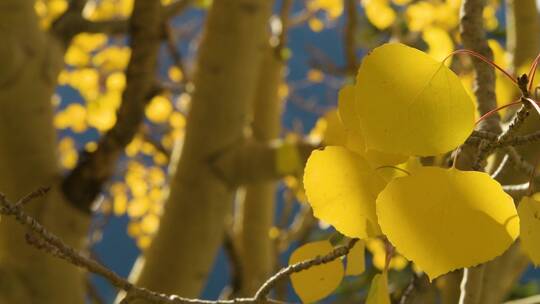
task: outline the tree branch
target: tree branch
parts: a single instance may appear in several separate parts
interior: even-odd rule
[[[242,185],[264,181],[272,180],[276,180],[287,175],[293,175],[299,173],[303,167],[312,150],[318,147],[314,145],[306,142],[298,142],[293,144],[276,141],[269,143],[263,143],[252,141],[236,146],[226,151],[220,151],[216,155],[210,159],[214,173],[232,187]],[[295,149],[300,163],[295,163],[293,159],[289,166],[282,168],[278,168],[278,159],[283,150],[288,148],[291,154]]]
[[[71,2],[65,13],[64,13],[54,21],[50,31],[53,35],[61,40],[66,48],[74,36],[82,32],[93,33],[103,33],[112,35],[119,34],[127,34],[129,30],[131,22],[131,18],[127,19],[122,19],[99,21],[91,21],[84,18],[82,14],[83,9],[86,4],[86,0],[76,0]],[[161,8],[161,18],[165,21],[179,14],[189,7],[195,0],[178,0],[170,4]]]
[[[347,74],[352,77],[356,75],[358,67],[358,64],[356,56],[356,32],[358,25],[358,16],[356,0],[346,0],[346,13],[347,19],[344,31],[344,47],[346,62],[346,66]]]
[[[283,303],[278,301],[266,298],[276,283],[294,273],[301,272],[318,265],[328,263],[346,255],[359,239],[351,239],[346,245],[337,247],[326,255],[317,257],[294,264],[282,269],[263,284],[252,298],[239,298],[228,300],[216,300],[218,301],[187,298],[159,293],[133,285],[125,279],[95,260],[76,250],[62,241],[59,237],[49,231],[33,218],[24,212],[23,208],[25,203],[34,198],[40,197],[46,193],[48,189],[42,188],[31,193],[15,203],[9,202],[5,196],[0,193],[0,214],[12,217],[29,230],[26,237],[29,244],[69,263],[101,276],[114,286],[127,292],[126,296],[120,303],[126,304],[138,299],[158,304],[222,304],[245,303]]]
[[[461,8],[460,25],[461,37],[465,48],[476,52],[493,61],[493,52],[489,47],[485,35],[483,20],[484,0],[463,0]],[[473,64],[475,72],[474,87],[474,92],[477,98],[477,110],[481,116],[496,108],[495,83],[495,73],[494,68],[473,57]],[[460,304],[477,304],[481,298],[484,264],[471,268],[465,269],[461,286]],[[461,154],[465,154],[463,158],[466,164],[462,164],[465,169],[482,170],[484,165],[484,160],[487,155],[489,150],[485,148],[484,141],[480,141],[480,145],[476,147],[465,146]],[[484,120],[478,125],[478,130],[490,132],[497,134],[501,132],[500,118],[499,114],[495,113]]]
[[[90,212],[92,203],[101,190],[102,185],[113,175],[116,163],[126,145],[132,140],[144,119],[144,109],[152,91],[159,47],[161,39],[161,6],[159,0],[137,0],[134,5],[133,16],[130,20],[130,30],[132,34],[131,44],[132,54],[127,69],[127,85],[122,97],[122,103],[117,113],[117,122],[99,141],[97,149],[91,153],[83,153],[81,159],[75,168],[66,177],[62,183],[62,189],[67,199],[76,207],[85,212]]]

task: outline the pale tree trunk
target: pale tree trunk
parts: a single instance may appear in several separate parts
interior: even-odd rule
[[[205,283],[218,249],[223,239],[225,217],[231,208],[235,187],[218,175],[212,166],[212,161],[220,155],[234,149],[244,141],[244,130],[248,117],[249,104],[255,91],[259,65],[264,51],[267,21],[271,13],[272,1],[264,0],[216,0],[208,14],[205,31],[198,54],[197,69],[194,79],[195,90],[187,122],[184,145],[176,145],[181,152],[175,172],[170,184],[170,193],[157,235],[144,255],[144,262],[140,260],[132,275],[138,285],[158,291],[178,294],[189,297],[198,296]]]
[[[507,35],[507,49],[510,53],[512,57],[512,63],[515,71],[524,67],[528,68],[538,53],[540,46],[540,35],[537,34],[540,27],[540,20],[537,7],[535,0],[506,0]]]
[[[269,233],[274,221],[277,182],[272,181],[255,183],[246,187],[244,201],[239,203],[242,214],[239,225],[240,229],[235,234],[239,243],[239,254],[241,258],[242,284],[240,292],[241,296],[252,296],[262,284],[271,274],[274,268],[275,258],[274,242],[270,238]],[[278,138],[280,133],[282,102],[278,95],[279,86],[283,80],[283,64],[275,48],[268,45],[264,55],[255,96],[253,100],[253,112],[254,116],[252,126],[253,140],[263,142],[269,142]]]
[[[507,48],[512,54],[512,60],[513,70],[517,72],[521,67],[530,65],[540,50],[540,37],[526,33],[540,33],[540,21],[535,0],[507,0]],[[513,246],[508,249],[503,255],[486,264],[485,275],[483,284],[484,288],[481,301],[482,304],[497,303],[502,303],[511,290],[518,281],[529,264],[529,260],[520,248],[520,243],[516,242]],[[511,165],[503,171],[499,179],[505,184],[518,184],[528,181],[528,175],[513,169]],[[539,149],[538,145],[532,145],[517,147],[518,152],[527,160],[534,163],[538,156]],[[526,121],[518,133],[526,134],[540,129],[540,122],[534,114]],[[522,197],[516,195],[514,198],[517,204]]]
[[[10,200],[15,200],[42,186],[52,186],[52,191],[42,199],[32,202],[27,206],[28,212],[71,245],[80,247],[82,238],[86,233],[89,218],[73,208],[66,202],[58,188],[60,173],[56,155],[56,138],[52,121],[53,117],[51,99],[56,83],[56,77],[63,64],[63,50],[60,42],[39,30],[34,9],[34,1],[24,0],[4,0],[0,5],[0,35],[3,45],[0,51],[0,156],[0,192],[5,193]],[[38,251],[25,243],[25,230],[11,219],[3,219],[0,228],[0,303],[7,303],[81,303],[83,298],[83,278],[80,271],[74,267]]]
[[[485,0],[463,0],[460,13],[460,29],[462,41],[465,48],[476,52],[493,61],[493,53],[488,45],[484,28],[483,19],[483,12],[485,5]],[[474,92],[477,99],[477,110],[479,115],[484,115],[496,107],[495,84],[495,73],[494,68],[473,57],[473,65],[475,73],[474,84]],[[482,296],[484,275],[485,271],[485,264],[481,264],[476,266],[464,269],[460,289],[459,304],[479,304]],[[477,159],[478,155],[478,149],[464,146],[459,154],[459,158],[456,164],[459,169],[466,170],[484,170],[483,160],[479,162]],[[501,130],[500,121],[500,116],[496,113],[481,122],[477,127],[477,130],[493,132],[498,134]],[[451,291],[456,289],[450,286]]]

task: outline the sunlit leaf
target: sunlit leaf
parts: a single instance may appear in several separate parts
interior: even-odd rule
[[[332,225],[340,232],[350,237],[365,238],[378,235],[380,231],[375,214],[375,200],[378,194],[385,186],[385,182],[373,169],[366,160],[359,155],[343,147],[329,146],[322,150],[313,151],[306,164],[304,176],[304,184],[308,200],[312,207],[315,216],[323,221]]]
[[[535,265],[536,266],[540,265],[540,201],[539,201],[532,197],[523,197],[518,207],[518,212],[520,220],[520,236],[522,248],[527,254]]]
[[[372,263],[374,267],[382,271],[386,265],[386,254],[387,256],[386,247],[384,241],[379,238],[371,238],[366,241],[366,247],[372,255]],[[388,267],[389,269],[400,270],[404,269],[408,264],[408,262],[403,256],[396,252],[395,251],[390,260]]]
[[[474,104],[456,75],[442,63],[435,60],[421,51],[401,44],[394,43],[384,45],[374,50],[365,57],[359,70],[357,79],[355,104],[356,112],[359,117],[359,125],[355,127],[363,134],[367,148],[392,153],[423,156],[440,154],[453,149],[465,141],[472,131],[474,124]]]
[[[346,271],[346,275],[358,275],[362,274],[365,270],[365,244],[362,240],[358,240],[354,247],[350,251],[347,256]]]
[[[346,85],[339,91],[338,107],[340,122],[342,122],[346,130],[341,132],[346,134],[345,145],[348,148],[360,154],[370,162],[374,167],[390,165],[396,165],[404,162],[407,160],[407,156],[393,153],[388,153],[366,148],[364,137],[358,127],[360,124],[359,117],[356,111],[355,105],[356,101],[355,88],[351,85]],[[339,134],[337,131],[332,132]],[[334,127],[336,130],[338,127]]]
[[[450,36],[447,31],[439,27],[430,26],[425,29],[422,33],[422,39],[427,43],[428,47],[427,53],[436,60],[441,61],[445,59],[454,49],[454,45]],[[449,66],[451,57],[446,63]]]
[[[161,96],[156,96],[151,100],[149,104],[146,108],[145,113],[149,120],[155,123],[162,123],[168,120],[169,116],[172,112],[173,108],[171,103],[167,97]]]
[[[371,24],[373,24],[377,29],[382,30],[386,29],[391,26],[394,22],[396,18],[396,13],[389,4],[387,0],[366,0],[361,2],[363,3],[365,9],[366,15]]]
[[[425,271],[431,279],[458,268],[469,267],[488,261],[503,253],[519,235],[519,220],[512,198],[502,190],[501,185],[485,173],[432,167],[421,167],[410,176],[393,179],[380,194],[377,200],[377,215],[381,229],[398,251]]]
[[[389,295],[388,287],[388,283],[387,272],[383,272],[382,274],[376,274],[372,280],[369,292],[367,297],[366,304],[389,304],[391,303]]]
[[[331,262],[317,266],[312,267],[304,271],[292,274],[291,279],[292,285],[295,291],[304,303],[308,303],[316,301],[324,298],[331,294],[340,284],[344,275],[343,263],[338,259]],[[290,265],[330,253],[333,249],[332,245],[326,240],[306,244],[296,249],[291,255],[289,259],[289,265]]]

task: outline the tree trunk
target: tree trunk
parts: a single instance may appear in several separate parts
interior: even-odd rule
[[[175,172],[170,184],[170,194],[158,232],[144,256],[145,262],[139,261],[139,267],[132,274],[137,284],[158,291],[190,297],[198,296],[205,283],[217,251],[222,242],[225,216],[231,208],[235,186],[226,183],[215,172],[211,165],[213,159],[242,143],[244,139],[243,133],[248,117],[248,104],[252,100],[256,85],[258,68],[265,46],[265,31],[273,2],[266,0],[216,0],[209,12],[197,62],[197,69],[194,79],[195,90],[192,100],[192,106],[188,116],[184,143],[177,145],[175,155],[181,148],[181,154],[175,168]]]
[[[276,181],[254,183],[246,187],[245,197],[241,207],[242,213],[240,225],[240,229],[237,233],[240,250],[242,277],[241,296],[252,296],[271,274],[274,268],[275,252],[274,244],[269,235],[270,230],[274,222],[276,194]],[[278,138],[280,134],[282,103],[278,95],[279,86],[282,82],[283,64],[276,51],[273,47],[267,45],[262,64],[257,89],[253,103],[253,121],[252,128],[254,141],[269,142]]]
[[[0,37],[4,45],[0,50],[0,144],[0,189],[11,201],[16,200],[41,186],[52,186],[52,191],[44,197],[32,202],[26,207],[29,213],[53,232],[59,234],[67,243],[80,248],[82,237],[86,235],[89,218],[67,204],[58,187],[60,170],[57,164],[56,143],[51,97],[56,85],[56,77],[63,64],[63,50],[59,41],[38,29],[33,0],[4,0],[0,5]],[[11,219],[4,218],[0,228],[0,303],[63,303],[70,304],[83,302],[83,281],[82,272],[73,266],[34,249],[25,243],[25,230]]]

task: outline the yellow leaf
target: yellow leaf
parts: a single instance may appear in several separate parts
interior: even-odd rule
[[[372,280],[370,288],[366,302],[366,304],[389,304],[391,303],[389,295],[388,287],[388,283],[387,272],[383,272],[382,274],[376,274]]]
[[[366,245],[367,249],[371,252],[372,256],[372,263],[374,267],[382,271],[385,267],[386,261],[386,250],[384,241],[379,238],[371,238],[366,241]],[[403,269],[407,266],[408,262],[405,258],[395,251],[389,263],[389,269],[394,269],[399,271]]]
[[[431,25],[435,17],[435,8],[433,4],[425,1],[421,1],[407,6],[405,13],[407,23],[411,31],[421,31],[427,26]]]
[[[323,118],[325,121],[325,127],[323,137],[323,143],[326,145],[344,145],[347,141],[347,133],[340,119],[336,110],[331,110],[326,113]]]
[[[391,43],[377,48],[364,58],[357,77],[355,107],[359,125],[352,127],[363,134],[367,148],[390,153],[424,156],[441,154],[450,151],[465,141],[473,130],[475,109],[473,102],[458,78],[449,68],[419,50],[397,43]]]
[[[364,5],[366,16],[371,23],[379,30],[383,30],[391,26],[394,22],[396,18],[396,14],[394,10],[390,6],[387,0],[370,0],[366,1],[361,1]]]
[[[139,217],[146,213],[150,206],[150,202],[147,198],[143,197],[142,198],[138,198],[133,200],[129,202],[127,209],[128,215],[131,217]]]
[[[89,54],[82,49],[74,45],[71,45],[68,49],[65,54],[65,63],[77,67],[82,67],[87,65],[89,61],[90,57]]]
[[[159,226],[160,220],[158,216],[154,214],[149,214],[145,216],[144,216],[142,220],[141,221],[141,229],[144,233],[148,234],[152,234],[156,232],[157,231]]]
[[[176,66],[171,66],[168,71],[168,75],[171,80],[175,82],[179,82],[183,80],[183,74],[181,70]]]
[[[512,198],[502,190],[501,185],[485,173],[433,167],[421,167],[409,176],[393,179],[379,195],[377,201],[377,215],[381,229],[391,242],[403,256],[417,264],[432,279],[458,268],[469,267],[488,261],[503,253],[513,242],[519,234],[519,220]]]
[[[120,216],[124,214],[126,212],[127,206],[127,196],[123,193],[119,193],[114,196],[113,207],[113,211],[116,216]]]
[[[321,32],[324,28],[325,24],[320,19],[313,17],[315,18],[310,18],[308,21],[308,25],[310,29],[314,32]]]
[[[428,47],[428,54],[436,60],[441,61],[443,60],[453,51],[454,47],[452,40],[447,31],[441,28],[437,27],[430,27],[425,28],[422,34],[422,39],[427,43]],[[450,57],[445,64],[450,65]]]
[[[149,120],[155,123],[162,123],[168,120],[169,116],[172,112],[173,108],[171,103],[167,97],[161,96],[155,96],[151,101],[144,111]]]
[[[346,275],[358,275],[362,274],[365,270],[365,244],[362,240],[358,240],[354,247],[352,248],[347,256]]]
[[[314,69],[310,69],[307,74],[306,78],[311,82],[315,83],[319,83],[323,81],[324,79],[324,74],[319,70]]]
[[[295,291],[304,303],[309,303],[322,299],[331,294],[339,285],[344,275],[343,263],[338,259],[331,262],[312,267],[304,271],[292,274],[291,279],[292,285]],[[332,245],[326,240],[306,244],[296,249],[291,255],[289,261],[290,265],[330,253],[333,249]]]
[[[374,167],[393,165],[405,162],[407,160],[407,156],[393,153],[388,153],[366,148],[364,137],[358,127],[360,123],[355,107],[356,100],[355,89],[353,85],[346,85],[339,91],[338,105],[339,117],[346,130],[346,135],[345,146],[351,150],[358,153],[368,160]]]
[[[315,216],[325,222],[332,225],[340,232],[350,237],[367,238],[380,234],[375,212],[375,201],[378,194],[385,186],[384,180],[374,171],[363,157],[343,147],[329,146],[322,150],[313,151],[306,164],[304,176],[304,184],[308,200],[312,207]]]
[[[136,240],[137,245],[140,249],[144,250],[144,249],[148,248],[151,243],[152,239],[149,236],[145,235],[141,235],[143,236],[139,236]]]
[[[536,266],[540,265],[540,201],[539,201],[532,197],[523,197],[518,207],[518,212],[520,220],[520,234],[521,244],[523,249],[535,265]]]
[[[106,84],[107,89],[113,91],[120,92],[124,90],[126,83],[126,78],[124,73],[120,72],[114,72],[107,77]]]

